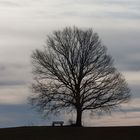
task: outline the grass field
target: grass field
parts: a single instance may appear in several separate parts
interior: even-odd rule
[[[0,140],[140,140],[140,127],[80,127],[82,128],[74,127],[44,127],[46,126],[41,127],[37,127],[33,126],[35,127],[26,127],[8,128],[0,129]]]

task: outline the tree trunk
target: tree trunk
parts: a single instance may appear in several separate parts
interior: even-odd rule
[[[79,109],[77,109],[77,115],[76,122],[76,126],[81,127],[82,125],[82,111]]]

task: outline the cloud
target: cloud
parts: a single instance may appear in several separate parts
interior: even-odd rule
[[[138,53],[136,52],[131,52],[133,53],[128,54],[130,53],[122,54],[120,52],[120,58],[118,55],[118,58],[114,61],[118,64],[117,65],[121,71],[124,71],[137,72],[135,73],[139,75],[139,73],[136,73],[140,71],[140,65],[139,64],[140,58],[136,56],[140,55],[139,51]]]
[[[27,104],[28,100],[27,99],[31,94],[29,91],[28,87],[26,86],[18,85],[14,86],[16,85],[12,86],[8,86],[6,87],[4,86],[0,86],[0,105],[14,105]]]
[[[91,4],[92,2],[92,4],[96,3],[101,4],[109,4],[110,5],[114,4],[117,5],[115,4],[120,5],[124,5],[122,6],[129,5],[133,5],[131,4],[135,5],[140,4],[140,2],[137,0],[122,0],[124,1],[120,0],[112,0],[114,1],[110,0],[85,0],[87,1],[83,0],[76,0],[76,2],[80,2],[85,4],[86,3]],[[70,0],[73,1],[74,3],[74,0]]]
[[[20,105],[0,105],[0,128],[6,127],[10,127],[25,126],[31,126],[36,125],[34,126],[41,125],[45,125],[50,123],[48,122],[52,120],[50,119],[51,120],[46,120],[42,119],[38,113],[34,111],[33,111],[29,105],[22,104]]]
[[[117,18],[126,19],[139,19],[139,15],[140,11],[137,3],[139,3],[138,1],[132,2],[134,1],[118,1],[102,0],[96,1],[98,0],[92,0],[94,1],[88,0],[89,1],[81,0],[82,1],[76,0],[77,1],[71,0],[66,1],[64,0],[60,0],[58,3],[56,0],[50,1],[51,0],[46,1],[42,0],[43,1],[34,1],[30,0],[30,1],[20,1],[15,2],[16,4],[21,5],[22,5],[22,9],[21,6],[19,9],[18,7],[11,11],[10,13],[5,11],[4,14],[5,15],[13,17],[31,18],[46,19],[44,18],[51,19],[61,19],[70,17],[87,18],[110,18],[119,19]],[[8,3],[12,3],[10,0],[9,2],[5,2]]]
[[[97,12],[91,11],[86,12],[76,11],[70,11],[66,12],[62,12],[61,15],[63,16],[72,17],[70,18],[74,17],[85,18],[85,19],[94,18],[101,18],[116,19],[124,19],[122,20],[127,19],[131,19],[136,20],[134,19],[138,20],[140,19],[140,15],[139,13],[129,12],[125,11],[127,12],[111,11],[102,11],[95,13]]]
[[[87,117],[84,122],[84,124],[86,124],[88,126],[139,126],[140,124],[139,117],[140,119],[140,112],[136,112],[132,113],[123,113],[117,114],[119,113],[113,114],[110,116],[105,116],[98,118],[95,119],[95,117],[91,118],[91,117],[89,118]]]
[[[119,12],[120,11],[113,12],[109,11],[111,12],[107,12],[103,15],[106,17],[114,18],[117,19],[117,18],[122,19],[134,19],[132,20],[138,19],[139,21],[140,17],[140,14],[139,13],[131,12],[133,11]]]
[[[6,6],[11,7],[18,7],[20,5],[16,2],[11,1],[3,0],[5,1],[1,0],[0,3],[0,7],[4,6],[8,7]]]
[[[35,48],[42,48],[45,43],[46,35],[56,29],[62,29],[62,27],[75,25],[79,27],[84,28],[90,27],[95,29],[95,31],[99,33],[103,43],[108,47],[108,52],[112,55],[115,60],[115,66],[122,72],[129,84],[132,91],[133,96],[132,100],[135,100],[135,98],[140,98],[140,90],[139,86],[140,80],[140,64],[139,66],[140,58],[140,52],[139,41],[140,35],[139,26],[140,12],[139,7],[140,1],[138,0],[76,0],[58,0],[60,1],[52,0],[14,0],[14,2],[11,0],[6,1],[2,0],[0,3],[1,10],[0,17],[1,21],[0,28],[0,39],[1,37],[0,46],[0,106],[4,105],[8,105],[6,109],[8,113],[10,109],[12,110],[9,114],[5,113],[0,119],[3,123],[3,125],[8,126],[8,118],[10,120],[9,124],[14,125],[12,121],[16,124],[23,124],[22,119],[23,119],[25,123],[28,118],[35,118],[27,115],[22,118],[23,114],[19,111],[24,109],[19,105],[27,103],[27,99],[31,94],[28,86],[32,80],[31,71],[30,55]],[[129,118],[125,122],[125,117],[116,113],[115,117],[115,121],[114,118],[106,117],[100,120],[93,120],[93,118],[90,120],[93,125],[122,124],[126,124],[129,120],[131,122],[127,124],[134,124],[138,121],[139,113],[139,107],[138,102],[133,102],[134,106],[129,106],[125,108],[128,113]],[[10,119],[10,113],[14,112],[11,120]],[[15,105],[15,109],[14,111],[10,107]],[[19,112],[18,117],[16,119],[16,111]],[[4,116],[8,116],[4,119]],[[135,119],[135,114],[136,116],[136,121]],[[27,119],[25,121],[24,117]]]
[[[20,85],[25,85],[28,84],[24,81],[22,81],[20,80],[21,81],[15,80],[17,81],[12,80],[10,81],[6,81],[2,80],[1,82],[0,80],[0,86],[13,86],[17,85],[15,86]]]
[[[71,0],[72,1],[63,2],[63,1],[57,5],[57,7],[61,7],[60,9],[56,8],[57,11],[58,9],[58,13],[57,16],[59,16],[59,12],[62,16],[66,17],[70,17],[87,18],[85,19],[94,18],[102,18],[119,19],[133,19],[139,20],[140,15],[140,11],[138,7],[136,6],[138,5],[137,3],[138,1],[135,2],[131,1],[117,1],[103,0],[95,1],[97,0],[91,1],[92,0],[84,1],[78,1],[80,0],[75,1]]]
[[[139,121],[140,115],[140,98],[134,98],[128,103],[122,104],[121,108],[118,109],[110,114],[105,114],[99,115],[95,113],[91,114],[88,112],[83,112],[83,125],[88,126],[129,126],[140,125],[140,119]],[[76,113],[74,112],[70,114],[66,113],[63,113],[64,119],[65,117],[65,122],[68,123],[69,119],[73,119],[71,120],[75,121],[76,115]]]
[[[31,77],[30,79],[31,73],[30,66],[27,64],[14,63],[4,64],[2,63],[0,66],[0,75],[1,77],[0,82],[0,86],[12,86],[23,85],[23,86],[27,85],[30,81]]]
[[[140,71],[135,72],[137,71],[124,71],[122,72],[123,74],[129,82],[133,85],[134,84],[135,85],[139,84],[140,80],[139,75],[140,77]]]
[[[89,115],[91,114],[85,113],[83,116],[83,121],[85,125],[90,126],[131,126],[138,125],[136,126],[140,125],[140,119],[139,121],[140,115],[140,100],[139,98],[136,98],[132,99],[132,101],[126,104],[123,104],[120,110],[117,110],[110,115],[106,115],[104,114],[101,116],[95,115],[95,114],[93,115]]]

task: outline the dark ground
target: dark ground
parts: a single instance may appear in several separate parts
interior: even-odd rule
[[[24,127],[12,128],[8,128],[0,129],[0,140],[140,140],[140,127],[84,127],[80,128],[72,127],[37,127],[33,126],[35,127]]]

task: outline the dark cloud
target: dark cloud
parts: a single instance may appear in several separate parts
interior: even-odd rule
[[[6,66],[2,64],[0,64],[0,72],[2,72],[6,70]]]
[[[40,115],[37,112],[33,111],[29,105],[0,105],[0,125],[1,129],[3,127],[12,127],[21,126],[38,125],[44,125],[49,124],[49,120],[47,120],[41,119]]]
[[[20,85],[26,85],[28,83],[25,81],[20,80],[18,81],[19,80],[13,81],[15,80],[8,81],[10,80],[5,81],[3,80],[1,81],[0,79],[0,86],[20,86],[18,85],[22,86]]]
[[[26,105],[22,104],[20,105],[0,105],[0,128],[5,127],[10,127],[25,126],[29,126],[36,125],[34,126],[47,125],[51,125],[51,122],[57,120],[61,118],[62,119],[60,116],[52,116],[54,115],[47,116],[47,118],[42,117],[39,113],[32,109],[30,105]],[[62,117],[64,117],[63,114]]]
[[[136,52],[128,53],[124,52],[126,51],[122,52],[121,51],[120,49],[120,53],[116,53],[116,54],[113,53],[112,57],[113,57],[115,61],[114,60],[114,65],[118,68],[120,68],[118,69],[122,71],[126,71],[135,72],[140,71],[140,59],[139,57],[135,58],[134,57],[134,56]],[[140,53],[139,54],[140,56]]]
[[[19,86],[23,85],[23,86],[28,84],[30,80],[31,73],[30,73],[31,71],[30,66],[27,64],[13,63],[9,63],[11,64],[0,64],[0,75],[1,77],[0,82],[0,86],[17,86],[21,85]]]
[[[140,99],[140,91],[139,80],[137,83],[129,85],[129,86],[131,90],[132,96],[132,100],[136,99]]]
[[[122,71],[129,71],[133,72],[140,71],[140,48],[139,46],[140,42],[139,37],[140,39],[140,31],[138,30],[137,29],[137,25],[132,25],[132,26],[125,27],[114,26],[114,29],[110,29],[103,31],[99,31],[102,33],[100,34],[99,34],[102,40],[103,44],[105,44],[105,47],[106,45],[108,49],[108,53],[113,57],[115,66],[117,66],[118,69]],[[126,21],[126,26],[127,26],[127,22]]]
[[[140,114],[140,107],[134,107],[136,108],[132,108],[122,109],[122,112],[123,110],[126,114],[127,113],[139,112]],[[129,119],[129,116],[128,117]],[[134,116],[133,115],[133,117],[134,117]]]

